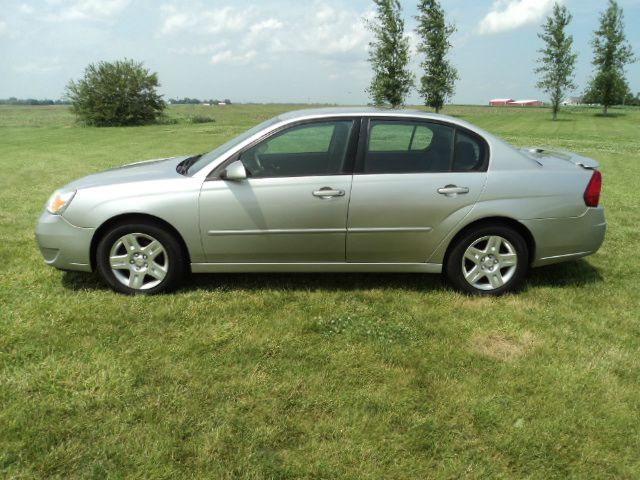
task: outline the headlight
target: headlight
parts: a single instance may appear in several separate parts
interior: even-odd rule
[[[49,213],[56,215],[61,215],[68,206],[77,192],[74,189],[73,191],[56,191],[47,202],[46,208]]]

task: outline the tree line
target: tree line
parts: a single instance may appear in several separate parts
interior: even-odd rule
[[[48,99],[35,99],[31,98],[25,99],[19,99],[15,97],[11,97],[6,99],[0,99],[0,105],[40,106],[55,105],[67,105],[71,103],[67,100],[61,99],[54,100]]]
[[[190,104],[195,105],[201,104],[216,105],[223,104],[227,105],[231,105],[232,103],[230,99],[219,100],[215,99],[207,100],[202,100],[195,98],[183,97],[185,98],[172,98],[168,100],[168,103],[173,105],[176,104],[186,105]]]
[[[376,16],[366,24],[375,38],[370,44],[369,60],[373,71],[373,76],[368,92],[374,104],[378,106],[386,105],[397,108],[403,105],[407,96],[415,85],[414,74],[409,70],[410,52],[409,39],[405,32],[402,10],[399,0],[373,0],[376,7]],[[635,98],[631,93],[625,77],[625,66],[635,61],[635,57],[625,35],[623,12],[615,0],[608,0],[608,6],[600,16],[599,25],[592,38],[594,74],[584,94],[585,102],[602,104],[605,116],[610,106],[620,104],[640,104],[640,92]],[[439,112],[455,90],[455,83],[459,78],[457,70],[447,58],[451,48],[450,37],[456,30],[455,25],[446,23],[444,12],[438,0],[419,0],[416,33],[419,38],[418,53],[422,58],[421,64],[422,74],[418,87],[418,91],[425,104]],[[547,17],[538,36],[545,44],[539,51],[538,65],[534,72],[540,76],[536,86],[548,94],[551,100],[553,119],[557,118],[561,103],[568,91],[575,89],[575,67],[578,55],[573,49],[573,37],[566,32],[572,17],[566,6],[555,3],[551,15]]]

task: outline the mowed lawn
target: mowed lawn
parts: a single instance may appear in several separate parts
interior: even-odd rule
[[[34,225],[45,201],[54,190],[74,178],[136,160],[207,151],[263,120],[295,106],[173,107],[168,114],[180,123],[145,127],[100,129],[77,127],[65,107],[0,107],[0,478],[273,478],[397,479],[458,478],[596,479],[640,477],[640,199],[640,110],[614,110],[616,117],[602,118],[592,109],[566,110],[555,123],[546,109],[451,107],[444,111],[470,120],[520,146],[544,146],[571,149],[601,161],[609,231],[602,250],[586,260],[535,270],[522,293],[496,299],[467,297],[444,287],[438,276],[373,274],[245,275],[196,275],[176,294],[150,298],[117,296],[91,275],[58,272],[44,265],[34,241]],[[193,124],[187,121],[194,114],[214,116],[216,123]]]

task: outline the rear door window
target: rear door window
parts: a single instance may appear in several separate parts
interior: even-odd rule
[[[368,143],[365,155],[363,170],[365,174],[443,172],[450,171],[453,148],[454,128],[436,123],[425,122],[370,120]]]

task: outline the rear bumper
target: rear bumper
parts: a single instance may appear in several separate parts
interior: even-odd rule
[[[44,211],[40,217],[36,229],[36,240],[45,261],[49,265],[62,270],[67,270],[91,272],[90,251],[91,242],[95,229],[77,227],[71,224],[60,215],[52,215]]]
[[[536,251],[532,266],[537,267],[571,260],[594,254],[601,246],[605,237],[607,226],[602,206],[595,208],[589,208],[583,216],[572,218],[527,220],[521,221],[531,232],[536,244]]]

